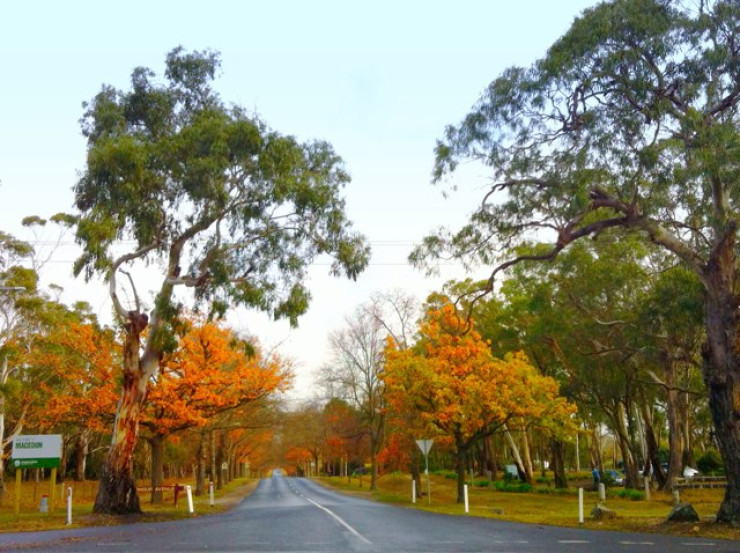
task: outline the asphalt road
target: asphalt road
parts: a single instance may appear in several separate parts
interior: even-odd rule
[[[262,481],[253,494],[236,507],[224,514],[174,522],[19,534],[0,534],[0,551],[111,552],[186,552],[190,551],[269,552],[415,552],[590,553],[634,552],[655,553],[739,552],[740,543],[730,541],[593,531],[509,523],[496,520],[439,515],[376,503],[332,492],[309,480],[286,478],[279,475]]]

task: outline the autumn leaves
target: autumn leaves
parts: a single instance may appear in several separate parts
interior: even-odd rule
[[[389,339],[383,377],[386,387],[386,400],[391,411],[406,421],[415,421],[417,427],[409,430],[421,436],[441,436],[453,442],[457,453],[460,490],[467,452],[476,441],[499,431],[536,426],[555,436],[575,431],[571,418],[576,409],[558,394],[558,385],[552,378],[541,375],[520,352],[508,354],[502,359],[492,357],[490,346],[475,330],[473,321],[466,321],[450,302],[428,309],[420,328],[419,339],[414,347],[403,349]]]

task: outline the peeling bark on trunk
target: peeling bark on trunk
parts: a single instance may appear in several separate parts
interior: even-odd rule
[[[532,453],[531,455],[532,448],[529,434],[527,430],[522,430],[522,446],[524,466],[525,481],[530,484],[534,484],[534,468],[532,460]]]
[[[81,482],[85,480],[86,464],[87,456],[89,452],[89,430],[85,429],[79,435],[77,441],[75,464],[75,481]]]
[[[526,480],[527,476],[524,468],[524,464],[518,447],[511,433],[506,425],[504,425],[504,432],[510,447],[520,476],[522,480]]]
[[[645,401],[642,401],[640,406],[644,429],[645,443],[646,441],[647,456],[652,472],[656,479],[659,487],[664,488],[666,481],[666,476],[662,468],[659,453],[659,448],[653,427],[649,410]]]
[[[603,461],[602,457],[600,440],[598,430],[598,426],[594,424],[591,427],[588,435],[590,438],[589,451],[591,459],[591,467],[597,467],[600,471],[603,466]]]
[[[668,429],[669,453],[668,468],[665,484],[663,488],[666,491],[672,491],[676,480],[681,474],[681,465],[682,439],[681,421],[678,390],[676,389],[675,366],[670,360],[666,360],[664,366],[664,371],[666,388],[666,414]]]
[[[736,223],[731,223],[724,237],[714,248],[710,260],[704,269],[703,280],[705,287],[705,318],[706,340],[702,347],[703,375],[709,394],[709,404],[715,428],[717,440],[725,466],[727,482],[725,493],[717,515],[717,521],[740,525],[740,357],[738,350],[738,334],[740,330],[737,313],[739,302],[735,292],[735,259],[734,252]]]
[[[628,432],[626,425],[626,410],[624,404],[619,402],[616,407],[616,411],[613,422],[624,464],[626,480],[626,486],[630,488],[641,488],[638,476],[638,471],[636,461],[630,446],[630,442]]]
[[[126,325],[126,337],[124,345],[123,373],[123,384],[115,419],[110,449],[102,470],[100,483],[93,511],[102,514],[141,514],[140,501],[137,493],[133,467],[133,456],[138,437],[140,416],[146,397],[148,379],[156,367],[156,360],[149,360],[146,366],[140,359],[140,335],[146,327],[146,316],[131,312]]]

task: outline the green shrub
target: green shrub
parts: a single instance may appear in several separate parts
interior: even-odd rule
[[[719,453],[713,449],[708,449],[697,461],[697,467],[699,471],[705,474],[715,473],[724,469],[723,461]]]
[[[490,481],[486,480],[474,480],[472,484],[476,487],[489,487],[490,485]]]
[[[544,494],[561,495],[576,495],[578,490],[571,488],[559,488],[543,487],[539,487],[534,490],[538,493]]]
[[[631,489],[623,489],[615,492],[618,497],[623,498],[627,498],[633,501],[639,501],[645,499],[645,493],[639,490]]]
[[[518,493],[526,493],[532,491],[532,486],[527,483],[514,484],[506,482],[497,481],[494,482],[494,486],[497,491],[505,492]]]

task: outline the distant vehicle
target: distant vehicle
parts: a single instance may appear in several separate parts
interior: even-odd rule
[[[688,466],[684,468],[683,474],[684,478],[692,478],[700,474],[700,472],[696,469]]]
[[[604,471],[604,480],[613,482],[616,485],[620,486],[624,485],[624,478],[622,474],[617,471],[613,469],[609,469]]]

